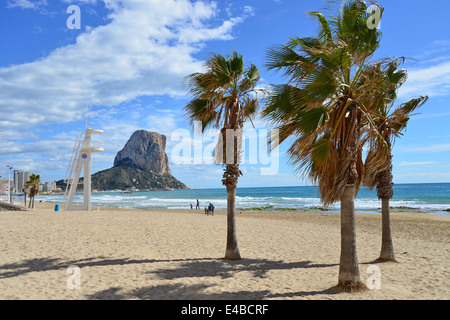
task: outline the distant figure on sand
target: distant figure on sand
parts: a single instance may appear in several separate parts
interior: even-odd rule
[[[191,203],[190,205],[191,211],[193,209],[193,205]]]
[[[196,202],[197,200],[196,205],[196,209],[200,209],[199,201],[197,198]]]

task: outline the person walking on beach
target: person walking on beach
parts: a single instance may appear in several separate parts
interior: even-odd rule
[[[196,202],[197,200],[196,205],[196,210],[199,209],[200,209],[199,201],[197,198]]]

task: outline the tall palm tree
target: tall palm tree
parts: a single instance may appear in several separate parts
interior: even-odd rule
[[[262,114],[278,126],[280,139],[271,142],[276,146],[291,137],[293,141],[288,151],[292,165],[297,165],[297,170],[307,175],[318,185],[322,202],[326,205],[341,201],[341,250],[338,286],[348,291],[364,290],[365,286],[360,279],[356,247],[354,198],[360,188],[363,172],[361,134],[361,126],[366,117],[370,115],[370,105],[365,105],[367,94],[377,83],[368,84],[364,87],[360,85],[365,67],[379,45],[381,34],[376,28],[367,28],[368,16],[366,3],[361,0],[347,0],[342,3],[336,16],[330,22],[322,13],[314,11],[309,13],[319,24],[319,33],[318,37],[294,38],[285,45],[272,47],[267,54],[267,65],[269,69],[281,71],[288,80],[287,84],[274,86],[273,92]]]
[[[379,260],[388,261],[396,261],[394,251],[391,232],[389,201],[393,195],[392,154],[392,146],[394,139],[399,137],[401,133],[406,127],[412,112],[421,106],[427,101],[428,97],[424,96],[407,101],[394,108],[394,103],[397,97],[397,91],[407,79],[407,72],[403,69],[397,69],[404,59],[392,59],[387,61],[383,60],[370,65],[365,72],[367,76],[365,80],[369,82],[375,78],[379,79],[381,78],[385,80],[377,86],[370,97],[372,105],[375,107],[376,115],[372,117],[372,121],[365,126],[367,133],[365,139],[369,146],[369,150],[365,162],[365,176],[363,180],[363,184],[371,189],[376,187],[378,199],[381,199],[382,209],[382,245]]]
[[[215,155],[216,163],[225,165],[222,182],[226,186],[227,194],[227,240],[225,258],[232,260],[241,259],[238,247],[236,232],[235,211],[236,190],[239,176],[243,174],[239,169],[239,162],[242,143],[242,129],[245,121],[254,115],[259,104],[259,98],[253,94],[257,91],[256,86],[260,78],[259,69],[252,63],[247,69],[244,65],[243,55],[234,52],[228,56],[223,56],[219,54],[212,54],[207,62],[203,73],[194,73],[186,77],[185,86],[193,98],[184,108],[186,115],[191,122],[201,121],[203,131],[210,126],[220,129],[219,143],[216,149]]]
[[[40,175],[32,174],[31,174],[28,181],[26,183],[27,186],[29,186],[29,199],[30,197],[29,205],[29,209],[30,207],[34,208],[34,201],[35,197],[38,193],[38,188],[41,182],[40,179]]]

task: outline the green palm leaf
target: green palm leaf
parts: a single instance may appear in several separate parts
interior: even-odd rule
[[[284,85],[273,86],[272,93],[262,114],[272,122],[277,124],[280,131],[279,144],[292,137],[292,145],[288,152],[292,163],[298,166],[298,172],[309,172],[312,179],[318,182],[322,200],[326,205],[339,200],[349,178],[344,174],[350,171],[350,166],[357,168],[358,176],[355,181],[358,189],[363,174],[362,157],[362,147],[359,143],[362,120],[365,116],[369,117],[376,112],[372,111],[375,89],[379,83],[385,83],[374,76],[370,77],[367,61],[379,45],[381,34],[378,30],[367,28],[368,11],[366,3],[361,0],[345,0],[341,6],[338,15],[330,21],[321,13],[316,11],[307,12],[319,25],[318,37],[293,37],[284,45],[272,46],[267,53],[267,67],[272,70],[282,72],[289,82]],[[393,82],[402,80],[404,75],[392,72],[391,77]],[[350,154],[346,151],[349,148],[353,150]]]

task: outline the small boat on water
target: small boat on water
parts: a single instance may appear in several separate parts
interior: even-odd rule
[[[134,191],[130,190],[126,190],[121,192],[123,194],[131,193]]]

